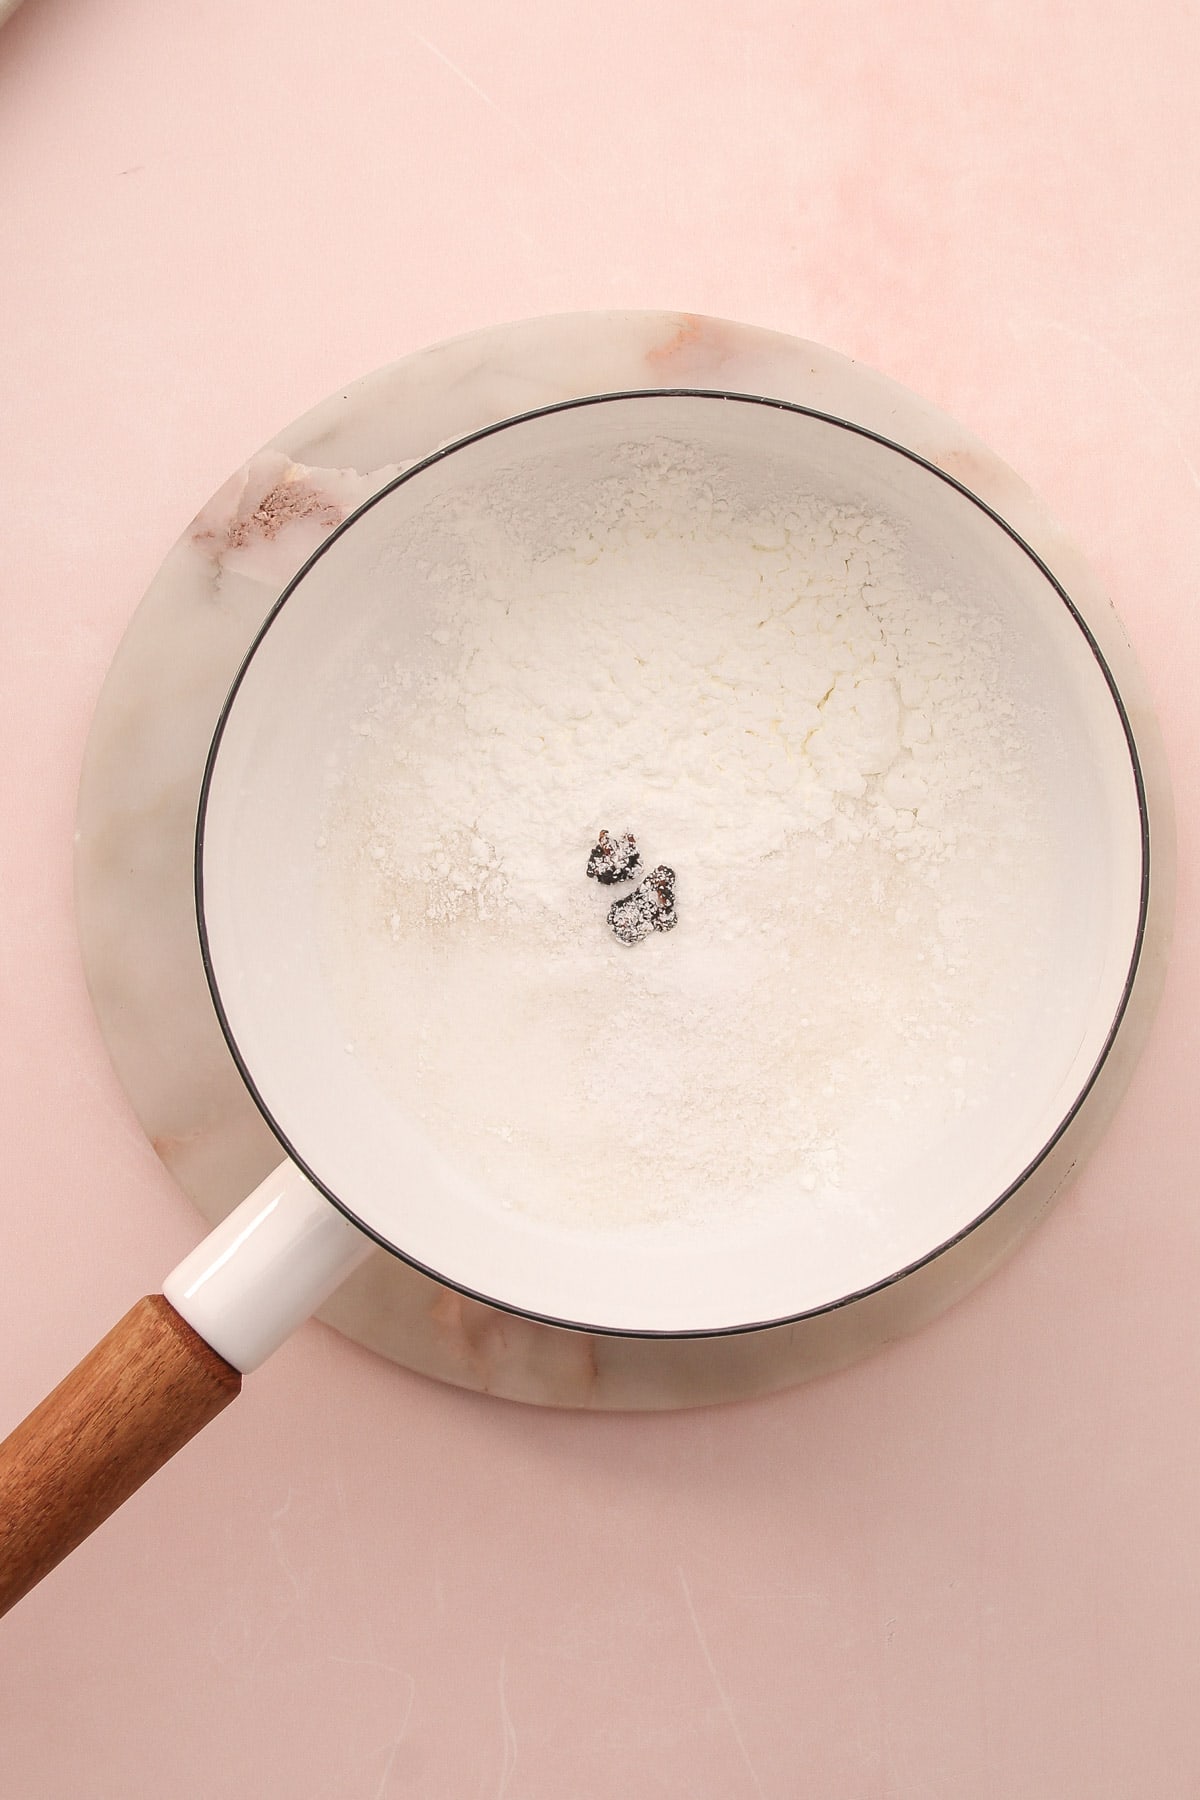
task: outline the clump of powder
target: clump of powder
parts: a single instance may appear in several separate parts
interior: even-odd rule
[[[882,1135],[915,1156],[923,1134],[973,1104],[1003,1048],[1015,990],[1037,982],[1040,923],[1032,870],[1041,798],[1001,618],[977,595],[924,586],[898,529],[882,516],[793,494],[753,501],[698,451],[633,444],[548,524],[534,487],[440,510],[422,573],[436,600],[419,649],[380,671],[323,828],[331,935],[356,946],[337,978],[351,1032],[380,1079],[496,1202],[591,1228],[730,1216],[797,1204],[855,1207]],[[615,945],[581,870],[605,822],[633,829],[648,864],[669,860],[688,893],[679,928],[628,950]]]

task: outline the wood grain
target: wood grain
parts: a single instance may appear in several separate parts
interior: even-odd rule
[[[162,1295],[143,1297],[0,1446],[0,1614],[8,1610],[237,1395],[242,1378],[179,1316]]]

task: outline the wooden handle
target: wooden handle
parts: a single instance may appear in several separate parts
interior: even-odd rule
[[[0,1614],[6,1612],[238,1394],[242,1377],[185,1322],[162,1295],[142,1298],[0,1446]]]

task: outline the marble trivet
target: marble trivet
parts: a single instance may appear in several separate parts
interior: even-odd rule
[[[200,963],[192,893],[193,833],[202,768],[220,707],[241,659],[278,592],[336,524],[400,470],[456,438],[526,410],[590,394],[642,388],[709,388],[788,399],[879,432],[953,475],[1000,514],[1053,570],[1089,622],[1122,688],[1143,758],[1152,818],[1155,874],[1143,967],[1116,1047],[1069,1133],[1027,1188],[915,1277],[880,1289],[866,1306],[831,1310],[814,1326],[665,1342],[572,1332],[524,1320],[466,1298],[378,1251],[323,1308],[320,1317],[352,1339],[416,1371],[465,1387],[534,1403],[593,1408],[656,1408],[697,1404],[768,1391],[841,1364],[942,1310],[998,1262],[1044,1210],[1111,1115],[1148,1028],[1165,960],[1171,912],[1173,841],[1169,787],[1157,729],[1121,626],[1090,571],[1023,483],[987,449],[934,409],[885,378],[819,346],[754,328],[690,315],[619,313],[556,317],[496,327],[407,357],[333,395],[252,456],[209,500],[168,556],[131,621],[100,694],[81,779],[76,850],[77,918],[88,987],[116,1071],[158,1155],[211,1224],[223,1217],[280,1159],[279,1149],[244,1089],[216,1023]]]

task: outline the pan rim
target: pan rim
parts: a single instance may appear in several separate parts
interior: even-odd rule
[[[667,1341],[736,1337],[793,1326],[840,1311],[897,1286],[963,1243],[1012,1200],[1053,1152],[1085,1104],[1114,1048],[1133,993],[1145,943],[1151,890],[1151,836],[1145,779],[1128,710],[1112,670],[1083,614],[1047,563],[1005,517],[964,483],[919,453],[871,428],[822,409],[766,395],[723,388],[660,386],[606,391],[552,403],[503,418],[445,444],[393,477],[347,515],[295,572],[270,607],[240,663],[224,701],[208,747],[198,801],[193,864],[195,908],[203,970],[222,1035],[249,1096],[283,1152],[328,1201],[375,1244],[437,1284],[479,1304],[537,1324],[592,1336]],[[223,1001],[210,946],[204,899],[204,854],[209,801],[220,746],[245,676],[287,601],[332,545],[376,505],[420,474],[472,444],[531,421],[592,406],[636,400],[679,398],[759,405],[819,421],[875,443],[937,478],[980,510],[1030,560],[1055,592],[1083,637],[1101,673],[1119,719],[1131,765],[1138,812],[1140,867],[1138,912],[1131,955],[1117,1006],[1095,1062],[1063,1117],[1032,1158],[996,1198],[956,1232],[899,1269],[845,1295],[793,1313],[724,1325],[667,1329],[610,1325],[560,1317],[490,1295],[430,1266],[377,1231],[355,1213],[304,1159],[274,1116],[238,1044]]]

